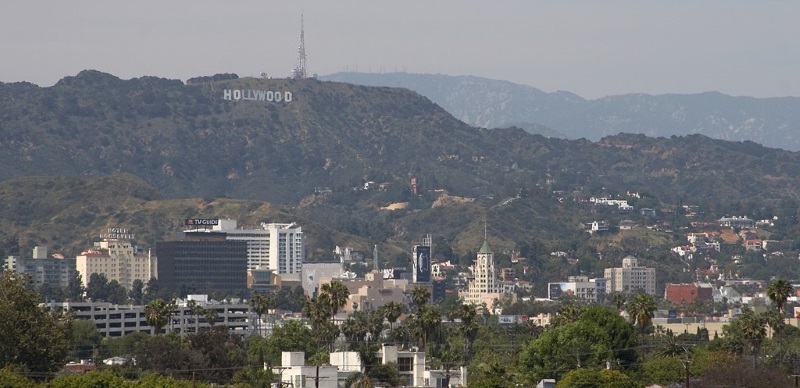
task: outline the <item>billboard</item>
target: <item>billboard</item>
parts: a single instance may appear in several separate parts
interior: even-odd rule
[[[186,219],[185,221],[185,225],[188,226],[215,226],[219,225],[219,219]]]
[[[516,319],[516,316],[510,315],[499,315],[498,318],[498,323],[501,324],[511,324],[515,323]]]
[[[552,300],[556,300],[560,299],[563,295],[575,295],[575,283],[567,282],[569,283],[549,283],[548,292],[548,299]]]
[[[413,261],[414,261],[413,265],[414,283],[427,283],[431,281],[431,263],[430,258],[431,250],[431,246],[416,245],[414,248]]]

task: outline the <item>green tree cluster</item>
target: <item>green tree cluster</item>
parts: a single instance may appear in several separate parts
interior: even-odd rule
[[[124,304],[128,299],[128,291],[116,280],[109,281],[105,274],[97,273],[92,273],[89,278],[89,281],[86,288],[86,296],[93,301],[103,301],[115,304]]]
[[[11,366],[19,369],[35,379],[43,379],[62,368],[69,349],[69,331],[71,320],[67,317],[39,305],[39,295],[28,288],[30,277],[5,270],[0,277],[0,368]]]

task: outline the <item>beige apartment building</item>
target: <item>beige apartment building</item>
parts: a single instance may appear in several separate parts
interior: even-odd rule
[[[82,253],[76,257],[76,270],[81,275],[84,288],[88,285],[91,274],[97,273],[105,275],[109,282],[115,280],[127,290],[131,290],[133,281],[138,279],[145,282],[157,277],[155,258],[149,253],[137,252],[136,247],[132,245],[131,240],[124,238],[107,238],[97,243],[95,247]]]
[[[607,280],[606,287],[608,293],[618,292],[623,293],[629,293],[640,289],[649,295],[656,296],[656,277],[655,268],[649,268],[638,266],[638,259],[632,256],[627,256],[622,261],[622,268],[608,268],[604,270],[604,276]]]

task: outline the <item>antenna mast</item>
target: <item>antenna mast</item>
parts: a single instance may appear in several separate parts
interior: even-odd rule
[[[301,21],[300,40],[298,50],[298,62],[296,67],[292,71],[292,78],[297,79],[302,79],[307,77],[307,73],[306,64],[307,60],[304,43],[304,26],[303,15],[301,12]]]
[[[379,266],[378,254],[378,250],[377,245],[374,246],[373,255],[373,259],[374,261],[373,266],[373,270],[377,272],[378,271],[380,271]]]

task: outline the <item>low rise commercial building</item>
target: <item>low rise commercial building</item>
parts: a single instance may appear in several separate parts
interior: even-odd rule
[[[216,318],[213,322],[207,321],[207,314],[198,314],[197,310],[193,310],[187,300],[178,300],[168,323],[163,329],[167,331],[182,334],[192,333],[216,325],[225,326],[230,330],[243,336],[252,334],[256,328],[257,315],[248,304],[240,303],[221,303],[209,300],[204,295],[193,299],[204,310],[215,310]],[[152,333],[153,327],[148,324],[144,305],[119,305],[103,302],[65,302],[46,304],[49,308],[71,313],[75,319],[91,320],[95,322],[95,326],[103,337],[119,337],[135,332]]]

